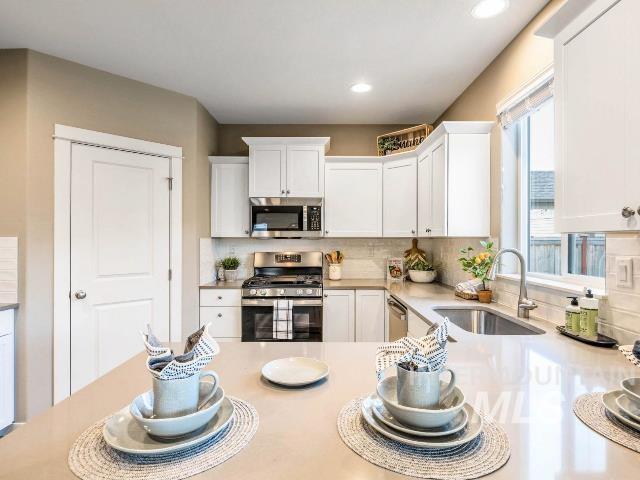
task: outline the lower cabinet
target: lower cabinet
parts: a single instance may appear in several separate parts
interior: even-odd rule
[[[0,311],[0,431],[12,424],[14,420],[15,371],[14,348],[14,309],[8,310]]]
[[[430,327],[427,323],[410,310],[408,310],[408,337],[418,338],[422,337],[426,335]]]
[[[241,312],[240,301],[241,291],[238,289],[202,289],[200,292],[200,327],[210,323],[209,333],[219,342],[232,341],[241,341]]]
[[[366,342],[385,342],[385,290],[362,290],[325,290],[323,306],[323,341]]]

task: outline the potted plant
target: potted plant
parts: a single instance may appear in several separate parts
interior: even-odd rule
[[[463,271],[470,273],[475,278],[482,282],[482,289],[478,292],[478,298],[481,303],[491,303],[492,297],[492,291],[487,288],[488,273],[492,266],[495,256],[495,251],[493,248],[493,242],[487,241],[480,241],[483,251],[474,255],[474,249],[470,246],[459,251],[461,255],[458,260],[462,267]]]
[[[383,155],[387,155],[391,153],[395,150],[399,149],[400,145],[399,144],[399,140],[395,137],[388,137],[386,138],[380,138],[378,142],[378,149]]]
[[[241,262],[239,258],[235,256],[230,256],[223,258],[220,262],[220,266],[224,269],[225,281],[233,281],[237,280],[237,272]]]
[[[415,261],[409,266],[409,276],[412,281],[418,283],[430,283],[434,281],[437,273],[433,266],[429,262],[422,258],[420,258]]]

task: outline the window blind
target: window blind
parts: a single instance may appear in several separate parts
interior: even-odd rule
[[[519,120],[537,109],[546,101],[553,97],[553,78],[551,78],[516,100],[505,105],[498,113],[499,121],[502,127],[506,129]]]

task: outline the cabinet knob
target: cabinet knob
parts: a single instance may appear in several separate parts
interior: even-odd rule
[[[281,190],[281,194],[285,194],[285,190],[283,190],[285,189]]]
[[[288,188],[286,191],[287,194],[290,194],[290,190]]]
[[[325,234],[328,234],[330,232],[327,230],[325,230]]]
[[[220,300],[222,300],[223,297],[219,295],[219,296],[216,297]]]
[[[220,318],[223,316],[222,313],[218,313],[217,316]]]
[[[323,296],[326,298],[328,297],[328,294],[325,293]]]
[[[636,211],[629,207],[624,207],[621,212],[622,217],[625,218],[629,218],[636,214]]]
[[[415,230],[413,228],[411,231],[412,234],[415,234]]]
[[[249,230],[244,230],[244,232],[245,234],[249,234]]]

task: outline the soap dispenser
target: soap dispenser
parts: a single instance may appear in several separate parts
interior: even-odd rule
[[[574,296],[570,296],[566,298],[572,299],[571,300],[570,304],[566,306],[565,313],[565,330],[571,333],[580,334],[580,326],[581,310],[579,306],[578,297]]]
[[[587,338],[595,338],[598,334],[598,323],[597,325],[599,301],[594,296],[591,289],[586,289],[586,293],[584,297],[581,297],[579,301],[580,311],[580,335]]]

